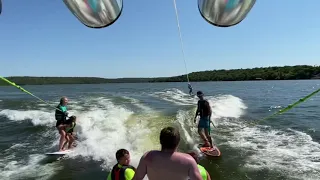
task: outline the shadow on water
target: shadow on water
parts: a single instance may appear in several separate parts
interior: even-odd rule
[[[44,165],[49,163],[53,163],[59,161],[64,160],[64,155],[47,155],[46,158],[42,159],[39,163],[39,164]]]

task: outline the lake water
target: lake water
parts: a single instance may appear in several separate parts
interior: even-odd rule
[[[37,96],[49,102],[52,106],[45,104],[13,87],[0,87],[0,179],[4,180],[27,179],[75,179],[79,180],[94,179],[106,179],[109,171],[116,162],[114,153],[120,148],[126,148],[131,152],[132,164],[136,167],[142,154],[150,149],[159,149],[159,135],[161,128],[168,126],[179,127],[182,138],[179,148],[182,152],[191,151],[200,140],[193,119],[196,108],[197,98],[188,96],[187,83],[145,83],[143,84],[120,84],[23,86]],[[200,82],[192,83],[195,91],[202,90],[209,101],[213,109],[212,119],[216,127],[212,127],[212,138],[223,154],[220,158],[210,159],[203,157],[200,162],[208,171],[214,180],[237,180],[241,179],[262,180],[292,179],[320,180],[320,95],[318,94],[291,110],[283,114],[262,122],[255,126],[250,126],[250,122],[259,120],[300,99],[320,87],[320,80],[306,80],[304,81],[265,81],[243,82]],[[69,115],[77,115],[78,121],[76,131],[79,137],[79,141],[74,153],[69,156],[59,160],[45,156],[45,152],[52,152],[57,150],[59,136],[55,127],[54,108],[58,103],[59,99],[62,95],[69,97]]]

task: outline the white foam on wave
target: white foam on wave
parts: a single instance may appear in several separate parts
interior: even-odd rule
[[[188,112],[187,111],[179,110],[176,116],[177,120],[181,127],[183,133],[186,139],[186,141],[189,145],[190,144],[194,145],[195,144],[194,139],[188,131],[187,129],[188,129],[193,126],[195,126],[195,124],[191,121],[193,120],[189,120],[187,119],[191,119],[191,118]]]
[[[240,118],[244,114],[247,107],[241,99],[237,97],[230,95],[221,95],[214,97],[210,96],[206,97],[209,102],[212,109],[212,114],[211,119],[217,127],[221,122],[223,124],[226,120],[230,121],[231,119],[235,119],[234,123],[239,123],[238,119],[237,121],[236,119]]]
[[[293,177],[299,177],[299,179],[320,179],[320,143],[313,141],[312,137],[306,133],[290,129],[284,130],[273,130],[269,128],[265,129],[262,127],[257,127],[249,128],[249,127],[233,133],[233,137],[229,139],[228,144],[233,147],[239,148],[252,153],[247,160],[245,166],[252,169],[264,169],[264,168],[282,172]]]
[[[120,106],[115,106],[109,99],[100,98],[98,102],[89,109],[85,114],[77,113],[76,112],[78,121],[77,125],[80,129],[77,134],[80,140],[77,147],[75,149],[74,153],[70,154],[71,157],[79,156],[88,157],[95,160],[104,162],[102,167],[110,170],[116,162],[115,153],[119,148],[125,148],[131,152],[131,158],[133,166],[137,166],[140,158],[143,153],[140,146],[143,146],[144,141],[138,141],[145,137],[149,130],[140,124],[135,124],[135,127],[126,127],[126,121],[135,113]],[[58,140],[56,142],[57,145]]]
[[[82,101],[89,104],[89,108],[84,112],[80,110],[83,107],[73,108],[73,112],[68,114],[73,114],[77,116],[78,123],[77,121],[76,131],[80,141],[75,149],[74,153],[70,154],[70,158],[80,156],[99,161],[103,161],[102,167],[110,170],[110,169],[116,162],[115,153],[118,149],[123,148],[127,149],[131,152],[132,165],[137,166],[140,158],[144,152],[144,145],[146,138],[146,134],[150,133],[149,129],[143,124],[136,123],[127,127],[126,123],[130,117],[134,112],[124,108],[124,107],[114,105],[110,100],[103,98],[87,98]],[[4,167],[1,174],[5,177],[12,179],[23,177],[32,177],[38,179],[45,175],[53,175],[57,168],[52,165],[39,165],[39,162],[45,157],[38,154],[31,154],[28,161],[5,158],[5,159],[0,167]],[[51,127],[55,125],[54,112],[48,112],[36,110],[28,110],[24,111],[7,109],[0,111],[0,115],[4,116],[10,120],[15,121],[31,120],[34,126],[44,125]],[[41,138],[55,139],[46,148],[57,148],[59,137],[58,131],[55,130],[51,131],[42,132]],[[44,172],[36,174],[35,172],[37,168]],[[10,150],[23,145],[13,145]]]
[[[219,145],[226,144],[234,148],[250,152],[250,154],[245,161],[244,166],[252,170],[261,169],[265,169],[274,170],[290,177],[299,177],[299,179],[312,180],[320,179],[320,144],[314,141],[311,136],[303,132],[290,129],[284,131],[282,130],[276,130],[266,126],[261,126],[249,127],[238,119],[245,114],[245,110],[248,108],[240,98],[230,95],[221,95],[216,97],[208,96],[205,98],[209,101],[213,111],[212,118],[219,131],[219,125],[223,125],[223,127],[232,130],[229,135],[220,134],[218,138],[225,139]],[[185,137],[186,141],[190,144],[194,144],[194,138],[191,138],[198,132],[193,122],[193,113],[180,110],[177,115],[177,120]],[[180,99],[179,102],[188,101],[187,99]],[[189,126],[191,134],[187,131]],[[281,107],[271,107],[276,109]],[[173,97],[170,101],[174,102]],[[243,129],[239,129],[239,127],[244,127]]]
[[[59,102],[55,103],[51,102],[44,103],[40,102],[42,103],[38,103],[37,106],[44,107],[53,106],[51,107],[56,107]]]
[[[301,179],[320,179],[320,144],[312,140],[311,136],[302,132],[289,129],[287,131],[275,130],[265,126],[260,126],[250,127],[238,120],[245,112],[246,106],[241,99],[230,95],[223,95],[225,96],[212,97],[208,99],[213,108],[213,120],[219,120],[214,122],[223,125],[229,129],[234,129],[234,131],[230,131],[231,136],[224,136],[222,135],[218,138],[225,138],[227,139],[226,143],[221,144],[227,144],[232,147],[247,151],[250,151],[251,155],[246,159],[245,167],[252,169],[258,169],[267,168],[265,169],[280,171],[286,175],[294,177],[298,177]],[[246,127],[240,130],[239,127]]]
[[[271,111],[273,109],[280,109],[284,107],[281,106],[270,106],[269,111]]]
[[[213,112],[212,116],[212,120],[220,118],[238,118],[244,114],[245,110],[247,107],[240,98],[230,95],[218,95],[216,96],[207,96],[205,97],[209,102],[212,108]],[[155,96],[167,101],[172,102],[178,105],[196,105],[198,101],[198,98],[194,96],[191,96],[178,89],[172,88],[173,89],[169,89],[162,92],[157,92],[150,95]]]
[[[192,133],[195,134],[196,132],[195,123],[194,125],[193,119],[188,112],[188,111],[179,110],[176,117],[181,129],[180,131],[183,134],[188,145],[192,146],[192,151],[196,153],[197,153],[198,157],[202,158],[202,154],[198,147],[198,142],[197,144],[193,135],[192,137]],[[188,131],[188,129],[191,129],[191,132]],[[190,120],[191,119],[193,120]],[[192,128],[193,127],[195,128]]]
[[[6,153],[10,153],[11,154],[5,157],[0,160],[0,179],[6,179],[10,180],[30,178],[33,179],[50,179],[58,170],[62,168],[54,164],[40,164],[40,161],[44,159],[46,156],[39,154],[34,154],[26,155],[26,158],[16,158],[15,154],[19,149],[24,148],[29,148],[28,145],[33,146],[31,142],[24,142],[22,143],[18,143],[13,145],[9,148],[3,151]],[[3,116],[12,121],[19,121],[30,120],[34,126],[46,126],[51,127],[55,125],[54,113],[47,112],[38,110],[14,110],[6,109],[0,111],[0,115]],[[58,137],[57,132],[53,131],[46,131],[39,136],[39,138],[46,138],[54,136]]]
[[[125,96],[124,96],[121,98],[124,98],[130,100],[132,104],[133,104],[137,107],[144,111],[145,112],[152,112],[153,110],[153,109],[147,106],[146,106],[139,101],[140,100],[129,97]]]
[[[167,101],[172,102],[178,105],[195,105],[193,104],[197,103],[197,99],[193,96],[189,96],[191,95],[187,94],[180,90],[175,88],[170,88],[172,89],[167,89],[163,91],[159,92],[156,92],[149,95],[160,98]]]
[[[30,144],[31,143],[18,143],[11,146],[11,147],[5,150],[6,151],[8,151],[18,149],[23,148]]]
[[[27,160],[16,161],[14,155],[8,156],[0,160],[0,179],[5,180],[14,180],[31,178],[34,179],[44,179],[42,180],[50,179],[54,173],[62,168],[52,163],[46,164],[40,164],[40,161],[46,156],[39,154],[33,154],[28,156]]]
[[[55,108],[58,106],[59,102],[59,101],[55,102],[51,102],[43,103],[41,102],[37,104],[38,107],[42,107],[41,108],[37,108],[37,109],[41,109],[42,110],[47,111],[47,110],[49,107],[51,111],[54,115]],[[69,104],[67,105],[68,109],[68,111],[69,113],[75,110],[79,110],[81,109],[81,105],[80,102],[77,101],[72,99],[73,100],[69,100]]]
[[[226,119],[230,125],[231,120],[227,118],[237,119],[241,117],[244,114],[247,107],[241,99],[237,97],[230,95],[219,95],[215,96],[206,96],[205,99],[209,102],[212,109],[212,115],[211,120],[217,127],[220,123],[223,124]],[[198,99],[189,95],[185,93],[180,90],[174,88],[172,89],[166,90],[163,92],[157,92],[152,95],[162,95],[157,97],[159,97],[167,101],[172,102],[179,105],[195,105],[195,109]],[[185,134],[186,139],[189,143],[193,143],[191,136],[185,128],[192,127],[196,127],[193,122],[194,114],[195,112],[190,115],[189,111],[184,111],[180,110],[177,114],[177,119],[181,127]],[[237,124],[240,122],[236,120],[234,123]],[[192,128],[194,132],[197,128]]]
[[[54,117],[54,113],[44,112],[46,111],[34,110],[14,110],[6,109],[0,111],[0,115],[4,116],[10,120],[15,121],[32,120],[30,121],[34,124],[32,125],[45,125],[49,126],[53,124],[55,121]]]
[[[110,156],[110,159],[114,159],[114,153],[109,153],[109,150],[114,152],[114,148],[118,147],[122,145],[127,147],[122,148],[130,148],[126,144],[122,144],[125,140],[126,129],[124,127],[124,123],[127,119],[133,112],[128,111],[123,108],[117,108],[110,103],[105,99],[105,109],[92,107],[86,114],[78,115],[78,121],[77,125],[81,127],[81,132],[78,133],[78,136],[84,139],[86,139],[79,144],[79,146],[77,149],[79,154],[83,156],[92,156],[96,160],[109,159],[108,156]],[[98,103],[103,104],[102,100]]]
[[[54,112],[55,114],[55,109],[48,111],[48,107],[46,108],[39,108],[42,110],[15,110],[5,109],[0,111],[0,115],[4,116],[10,120],[14,121],[18,121],[31,120],[32,124],[36,126],[39,125],[48,126],[50,127],[55,126],[56,121],[55,119]],[[71,115],[75,113],[75,111],[73,110],[68,110],[69,114]],[[77,108],[74,109],[77,110]]]

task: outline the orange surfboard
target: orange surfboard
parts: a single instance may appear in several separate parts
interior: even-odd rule
[[[215,157],[220,157],[221,155],[221,153],[219,149],[215,146],[213,148],[209,147],[202,147],[202,144],[199,144],[198,148],[199,148],[201,152],[208,156]]]

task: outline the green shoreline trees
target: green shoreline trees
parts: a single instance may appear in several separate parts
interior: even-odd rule
[[[299,66],[268,67],[245,69],[218,70],[206,71],[194,72],[189,74],[190,81],[238,81],[261,80],[287,80],[310,79],[320,79],[320,66],[297,65]],[[9,80],[14,82],[19,85],[38,85],[61,84],[91,84],[114,83],[132,83],[155,82],[184,82],[187,80],[186,75],[181,75],[179,76],[168,77],[146,78],[124,78],[112,79],[93,77],[37,77],[21,76],[7,77]],[[8,85],[5,81],[0,81],[0,85]]]

